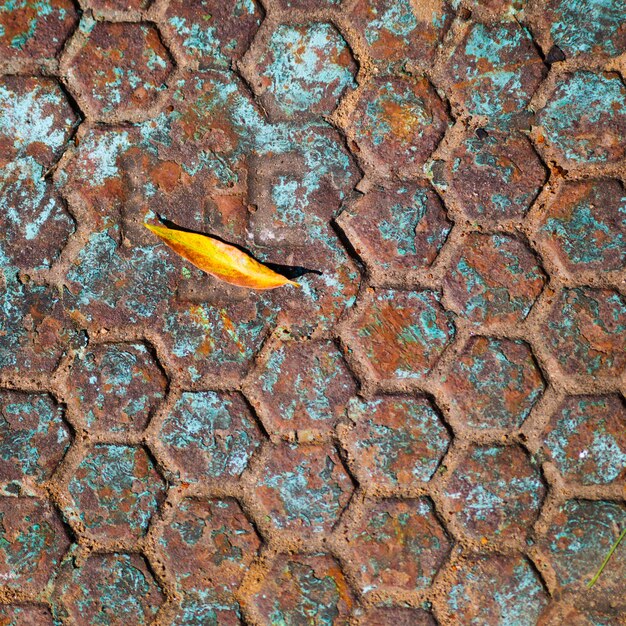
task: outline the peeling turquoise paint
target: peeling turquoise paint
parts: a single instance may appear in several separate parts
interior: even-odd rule
[[[578,163],[603,163],[612,162],[623,156],[622,152],[614,152],[620,147],[612,145],[615,141],[623,143],[626,124],[626,88],[617,75],[599,74],[584,70],[580,70],[566,76],[558,82],[555,90],[545,107],[538,113],[538,121],[544,131],[549,142],[567,158]]]
[[[166,417],[161,428],[160,437],[167,450],[171,453],[184,469],[186,478],[199,481],[239,476],[247,466],[249,459],[261,442],[259,429],[240,397],[235,400],[227,395],[214,392],[185,392],[177,402],[171,414]],[[186,463],[190,455],[194,458],[194,463]]]
[[[600,51],[614,56],[624,52],[626,40],[624,33],[624,25],[626,21],[626,3],[622,0],[561,0],[552,3],[555,19],[550,26],[550,33],[554,43],[562,49],[567,56],[583,54]]]

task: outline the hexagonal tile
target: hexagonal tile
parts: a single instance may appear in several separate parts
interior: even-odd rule
[[[54,605],[56,616],[86,626],[97,626],[105,622],[109,626],[122,626],[130,624],[144,626],[151,624],[160,606],[165,598],[143,558],[136,554],[92,554],[81,567],[73,567],[70,563],[62,569],[55,585],[55,596],[57,600]]]
[[[202,590],[208,588],[217,593],[222,590],[233,591],[238,587],[257,553],[261,543],[256,531],[246,517],[237,501],[231,498],[221,499],[184,498],[179,505],[173,518],[164,528],[158,541],[163,557],[181,590]]]
[[[538,194],[547,178],[546,171],[528,139],[520,133],[491,132],[486,135],[482,134],[465,138],[451,153],[446,169],[446,182],[455,192],[462,208],[470,218],[492,220],[519,219],[523,217]]]
[[[481,445],[473,447],[463,458],[459,465],[452,473],[445,488],[447,503],[465,533],[476,539],[485,538],[490,541],[500,539],[521,539],[530,530],[537,517],[545,492],[545,488],[539,470],[529,459],[523,449],[518,446]]]
[[[384,499],[368,506],[362,520],[348,534],[346,539],[351,556],[350,564],[364,593],[377,590],[400,591],[418,591],[430,586],[435,575],[444,562],[451,547],[451,542],[436,516],[431,501],[426,498],[400,500]]]
[[[0,622],[5,626],[54,626],[52,615],[48,607],[44,605],[34,604],[12,605],[4,604],[0,606]]]
[[[44,178],[44,169],[31,156],[7,163],[0,171],[0,258],[5,263],[16,267],[23,271],[31,269],[48,269],[58,257],[70,234],[74,232],[74,222],[65,209],[63,202],[57,193]]]
[[[450,439],[448,432],[430,401],[424,397],[396,396],[380,396],[366,401],[355,398],[348,405],[348,416],[355,422],[355,426],[344,434],[345,445],[355,464],[355,470],[360,479],[378,486],[394,489],[414,486],[417,481],[428,481],[434,474],[449,445]]]
[[[382,607],[378,608],[371,608],[365,611],[358,622],[359,626],[379,626],[383,624],[393,624],[396,626],[437,626],[434,618],[429,612],[420,609],[401,607]]]
[[[474,23],[468,30],[460,44],[451,52],[447,61],[449,76],[453,83],[449,99],[468,114],[474,116],[485,116],[487,125],[493,129],[514,121],[522,113],[547,71],[532,40],[530,33],[513,20],[490,24]]]
[[[607,484],[626,477],[626,408],[622,399],[617,395],[603,396],[590,396],[571,396],[564,400],[552,416],[544,437],[544,446],[549,459],[553,461],[566,480],[572,480],[586,485],[595,484]]]
[[[368,45],[368,50],[375,60],[387,63],[399,61],[404,62],[408,60],[426,63],[432,62],[438,46],[449,26],[453,15],[449,4],[444,0],[436,0],[427,4],[416,4],[406,0],[359,0],[352,9],[351,22],[356,29],[364,38]]]
[[[452,616],[463,615],[464,623],[475,626],[486,624],[507,624],[519,626],[535,626],[548,603],[548,597],[540,580],[531,564],[522,556],[505,556],[497,555],[477,555],[463,561],[452,570],[452,585],[446,597],[447,608]]]
[[[519,239],[503,234],[493,234],[469,233],[451,261],[451,265],[444,279],[444,293],[458,313],[477,324],[503,323],[514,325],[525,319],[546,282],[546,278],[534,254]]]
[[[22,498],[8,497],[0,497],[0,589],[4,592],[20,592],[37,593],[41,592],[58,566],[63,556],[69,547],[70,541],[63,525],[57,513],[48,501],[27,497]]]
[[[32,157],[42,168],[48,168],[59,158],[80,120],[77,114],[72,108],[58,82],[50,78],[15,76],[5,76],[0,78],[0,155],[0,162],[4,165],[11,160],[28,157]]]
[[[63,410],[49,394],[0,390],[0,476],[3,483],[15,482],[21,484],[40,483],[50,478],[70,445],[70,432],[63,418]]]
[[[325,340],[312,342],[306,341],[301,342],[291,341],[274,344],[260,370],[256,372],[249,391],[250,397],[258,403],[260,414],[270,432],[285,433],[296,430],[316,430],[330,432],[345,412],[346,403],[356,392],[356,383],[334,342]]]
[[[403,78],[380,75],[367,84],[360,94],[360,98],[348,121],[347,132],[353,144],[353,151],[365,161],[376,161],[371,165],[376,168],[390,169],[403,178],[419,174],[423,165],[444,135],[449,119],[446,106],[425,77]]]
[[[583,69],[561,77],[544,108],[540,110],[537,116],[537,123],[540,127],[539,141],[547,141],[561,158],[582,164],[615,163],[626,156],[626,87],[618,75],[610,73],[598,74]]]
[[[583,587],[597,571],[604,558],[626,524],[626,509],[618,502],[581,500],[568,500],[560,507],[549,528],[541,544],[552,563],[559,584],[563,587]],[[626,574],[626,555],[622,549],[615,551],[608,566],[604,569],[594,587],[606,594],[620,593]]]
[[[539,234],[549,248],[551,248],[570,271],[589,270],[599,272],[623,269],[626,265],[626,193],[620,181],[612,179],[604,180],[565,181],[546,211],[541,215],[539,225]]]
[[[70,71],[75,88],[94,110],[99,117],[108,117],[114,114],[122,115],[140,111],[153,103],[160,92],[166,87],[165,82],[173,68],[171,57],[162,44],[157,29],[149,24],[90,22],[85,25],[88,35],[85,45],[71,62]]]
[[[27,61],[40,58],[54,58],[62,49],[64,44],[78,21],[76,8],[72,0],[22,0],[18,2],[5,2],[0,8],[0,57],[4,60],[14,60]]]
[[[327,533],[332,529],[350,499],[354,486],[344,468],[335,448],[330,446],[311,446],[283,444],[273,448],[270,456],[265,462],[254,490],[259,501],[276,527],[281,530],[295,531],[305,536]]]
[[[450,317],[440,304],[437,295],[431,291],[411,291],[379,290],[373,294],[371,302],[362,302],[359,306],[359,313],[353,322],[351,333],[352,342],[362,350],[377,378],[382,381],[422,379],[435,364],[445,348],[455,335],[455,329]]]
[[[552,42],[559,47],[568,58],[584,54],[608,54],[614,57],[626,51],[626,2],[622,0],[582,0],[575,6],[566,0],[548,0],[540,3],[542,16],[549,27]]]
[[[78,354],[70,367],[71,389],[72,395],[80,412],[89,428],[104,432],[120,432],[139,431],[145,428],[154,409],[164,397],[167,386],[167,380],[154,357],[143,343],[120,343],[95,345]]]
[[[136,538],[145,534],[151,518],[165,497],[165,482],[153,465],[152,461],[143,448],[120,445],[105,445],[95,445],[86,455],[78,467],[69,483],[69,491],[75,502],[81,520],[90,533],[101,540],[110,540]]]
[[[442,386],[447,392],[458,419],[473,429],[514,429],[520,427],[545,389],[545,384],[528,345],[524,341],[475,336],[471,338],[444,378]]]
[[[363,256],[369,265],[385,270],[405,271],[419,269],[430,266],[447,238],[452,226],[441,201],[429,185],[421,181],[402,185],[394,185],[388,188],[375,188],[360,198],[341,215],[340,222],[359,254]]]
[[[48,286],[36,285],[17,275],[17,271],[6,268],[0,275],[0,355],[0,370],[3,374],[14,373],[50,373],[55,369],[64,353],[71,348],[77,348],[83,341],[83,334],[78,332],[63,305],[57,290]]]
[[[229,67],[233,61],[239,60],[248,48],[261,23],[263,13],[255,0],[171,0],[165,13],[164,28],[181,53],[191,61],[196,61],[202,66]]]
[[[177,603],[173,615],[169,621],[163,622],[170,626],[243,626],[239,605],[235,602],[215,598],[211,590],[199,592],[187,593],[183,594],[182,600]]]
[[[263,437],[259,428],[242,397],[237,393],[207,392],[184,392],[175,405],[173,410],[164,420],[160,433],[160,438],[168,454],[178,466],[185,481],[200,482],[238,477],[244,471],[252,454],[260,444]]]
[[[320,22],[300,24],[282,24],[276,27],[263,47],[252,55],[252,82],[265,108],[275,117],[316,116],[331,114],[345,90],[356,86],[354,79],[357,68],[347,43],[332,24]]]
[[[565,373],[572,375],[618,376],[626,364],[626,300],[619,293],[609,290],[585,288],[570,288],[562,291],[545,325],[545,336],[548,347]]]
[[[313,554],[311,555],[279,555],[272,567],[265,577],[259,590],[252,599],[254,604],[266,623],[278,623],[293,626],[307,623],[337,625],[345,623],[354,604],[354,599],[343,575],[339,563],[327,554]]]

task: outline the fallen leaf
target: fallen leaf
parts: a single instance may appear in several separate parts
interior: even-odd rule
[[[299,287],[300,285],[275,272],[236,247],[210,236],[144,223],[145,227],[156,235],[178,254],[206,273],[210,274],[221,280],[238,286],[261,290],[272,289],[287,284]]]

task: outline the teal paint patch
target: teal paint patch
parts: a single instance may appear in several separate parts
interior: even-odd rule
[[[614,56],[622,53],[626,48],[626,2],[622,0],[552,0],[548,5],[547,9],[550,20],[550,34],[554,43],[559,46],[568,57],[593,53],[604,53]]]
[[[394,397],[382,396],[368,402],[355,398],[348,404],[348,415],[355,425],[345,436],[348,448],[353,457],[358,460],[358,468],[367,482],[392,488],[412,485],[416,481],[428,481],[434,474],[449,445],[450,437],[433,405],[424,398]]]
[[[214,392],[185,392],[177,402],[171,414],[166,417],[160,431],[160,438],[167,452],[178,465],[185,479],[189,481],[199,481],[224,479],[238,477],[245,469],[251,456],[262,441],[262,435],[249,410],[239,395]]]
[[[356,69],[349,47],[333,25],[325,23],[313,23],[304,25],[280,25],[272,34],[256,65],[262,87],[262,97],[268,101],[271,110],[291,118],[299,114],[318,115],[331,113],[340,97],[347,89],[356,87],[354,76]]]
[[[581,587],[588,582],[598,569],[600,564],[619,534],[619,530],[626,527],[626,510],[619,502],[581,500],[568,500],[560,509],[547,533],[542,545],[551,561],[556,573],[558,582],[563,587]],[[617,549],[611,560],[610,567],[605,568],[595,587],[607,593],[619,592],[626,574],[626,557],[623,550]]]
[[[74,567],[70,561],[63,567],[57,580],[54,592],[53,612],[56,618],[65,621],[70,619],[94,626],[108,626],[112,624],[133,624],[139,626],[146,626],[152,623],[157,612],[164,600],[164,596],[143,558],[137,554],[110,553],[110,554],[92,554],[81,567]]]
[[[625,154],[626,120],[626,88],[620,78],[614,74],[597,74],[584,70],[580,70],[565,76],[560,80],[545,107],[538,113],[537,120],[545,133],[547,139],[564,159],[580,163],[612,163],[622,158]]]
[[[582,396],[567,398],[551,418],[550,424],[544,437],[544,444],[550,459],[554,462],[561,473],[568,480],[587,485],[612,483],[622,477],[626,472],[626,409],[618,396]]]
[[[545,487],[539,471],[519,446],[502,447],[485,445],[472,448],[451,475],[445,487],[445,496],[464,532],[475,538],[500,539],[523,536],[529,532],[538,515],[545,493]]]
[[[458,566],[453,575],[453,582],[446,599],[448,610],[455,615],[462,614],[467,624],[473,626],[481,626],[485,624],[504,624],[512,626],[534,626],[548,603],[547,595],[534,569],[526,559],[519,556],[511,557],[495,555],[491,556],[485,555],[471,558]]]
[[[31,483],[40,484],[51,477],[70,445],[70,431],[63,418],[63,411],[48,394],[15,392],[2,389],[0,393],[0,474],[5,485],[4,491],[8,491],[8,484],[25,486]]]
[[[165,496],[165,483],[143,448],[120,445],[99,444],[93,447],[83,459],[69,483],[69,493],[73,497],[80,518],[90,533],[99,538],[111,540],[145,535],[150,520]]]

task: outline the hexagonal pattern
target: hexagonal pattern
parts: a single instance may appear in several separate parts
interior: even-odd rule
[[[165,487],[164,481],[143,448],[120,445],[96,445],[84,458],[76,470],[69,484],[69,491],[74,500],[81,521],[92,535],[102,540],[111,540],[138,537],[145,534],[152,515],[157,509],[164,497]]]
[[[524,216],[546,180],[546,171],[528,139],[520,133],[483,132],[477,135],[467,137],[451,153],[446,174],[446,184],[455,191],[462,208],[470,218],[494,221],[509,219],[519,219]]]
[[[258,402],[260,412],[270,433],[286,433],[296,430],[311,430],[330,431],[345,414],[347,401],[356,393],[356,384],[339,351],[331,341],[314,342],[287,342],[276,345],[266,358],[262,370],[255,375],[251,396]]]
[[[448,70],[454,83],[450,97],[452,102],[470,115],[485,117],[488,128],[511,122],[524,113],[524,109],[545,75],[546,69],[534,45],[529,32],[516,21],[512,20],[489,25],[480,23],[472,24],[457,48],[449,53]]]
[[[475,429],[514,429],[520,427],[546,387],[528,345],[523,341],[483,337],[473,337],[452,365],[443,382],[443,387],[447,392],[458,419]]]
[[[562,291],[552,310],[545,327],[547,344],[562,369],[568,374],[609,375],[619,375],[626,364],[626,300],[619,293],[607,290],[584,288],[571,288]]]
[[[371,161],[379,167],[389,168],[404,178],[419,173],[423,164],[442,138],[449,121],[446,106],[425,77],[399,78],[382,75],[373,79],[362,91],[358,102],[349,119],[347,131],[354,144],[354,150],[364,161]]]
[[[164,599],[163,594],[143,558],[136,554],[94,554],[80,567],[72,567],[70,563],[64,567],[55,586],[55,593],[62,600],[54,605],[59,617],[72,619],[77,623],[93,626],[104,623],[114,626],[120,626],[131,623],[139,626],[150,625]]]
[[[463,458],[461,463],[453,472],[445,487],[447,503],[464,532],[476,539],[484,538],[488,541],[523,538],[536,519],[545,493],[545,487],[538,469],[529,459],[526,453],[518,446],[503,446],[484,445],[474,447]]]
[[[165,15],[165,22],[162,26],[181,53],[191,61],[196,61],[202,66],[229,67],[232,61],[239,60],[250,44],[261,22],[262,12],[255,0],[172,0],[168,5]]]
[[[428,587],[432,582],[434,576],[443,563],[451,547],[451,543],[436,517],[432,504],[427,498],[399,500],[382,500],[367,508],[365,518],[346,536],[351,555],[351,566],[365,594],[378,589],[416,591]]]
[[[546,244],[571,272],[586,270],[605,272],[624,268],[626,264],[626,193],[622,184],[614,179],[565,182],[554,199],[549,211],[541,215],[539,232]]]
[[[266,624],[405,624],[547,626],[621,624],[625,611],[623,549],[619,546],[592,589],[584,589],[626,523],[624,503],[626,334],[624,155],[626,116],[624,0],[0,0],[0,552],[0,622],[14,624],[159,624],[175,626]],[[259,292],[225,285],[176,255],[142,225],[160,219],[224,239],[296,279],[300,286]]]
[[[364,257],[369,264],[384,270],[397,270],[404,271],[431,266],[451,230],[451,225],[442,202],[430,187],[422,182],[404,184],[396,185],[388,189],[375,189],[360,198],[345,212],[341,215],[341,226],[347,233],[358,254]]]
[[[534,569],[528,561],[520,556],[483,555],[485,556],[474,556],[455,567],[452,576],[452,584],[446,599],[447,608],[451,615],[463,615],[465,623],[477,626],[481,624],[514,624],[522,626],[534,626],[548,603],[547,595]]]
[[[79,354],[72,364],[69,375],[72,382],[72,390],[78,409],[89,428],[99,431],[120,432],[144,429],[157,403],[164,398],[167,383],[165,376],[145,344],[106,344],[94,346]]]
[[[161,42],[158,32],[152,25],[143,24],[97,22],[87,25],[88,37],[84,46],[72,61],[71,72],[84,97],[97,115],[106,117],[115,114],[123,115],[133,111],[138,111],[153,103],[158,93],[165,88],[165,82],[172,69],[171,57]],[[124,65],[119,64],[119,59],[124,59]]]
[[[475,323],[496,323],[515,324],[525,319],[536,299],[542,291],[546,278],[534,254],[518,239],[502,234],[487,235],[472,233],[465,238],[462,245],[453,259],[450,269],[444,280],[444,292],[454,307],[462,315]]]
[[[40,483],[49,479],[68,449],[71,439],[69,429],[63,418],[63,411],[49,394],[20,392],[0,390],[0,476],[3,483]]]
[[[180,469],[182,475],[187,481],[200,482],[237,477],[244,471],[251,456],[262,440],[261,432],[242,397],[236,394],[212,392],[184,392],[175,405],[173,411],[165,419],[160,431],[160,439],[167,453]]]
[[[353,78],[357,69],[346,41],[330,23],[312,23],[307,24],[283,24],[278,26],[262,49],[252,60],[255,78],[253,84],[267,110],[275,116],[288,118],[297,115],[317,116],[332,113],[337,101],[348,88],[356,86]]]
[[[618,502],[582,500],[566,501],[556,513],[542,543],[542,548],[550,560],[555,571],[558,582],[561,587],[584,586],[596,572],[605,555],[616,540],[619,533],[626,523],[626,508]],[[622,588],[626,569],[626,557],[623,550],[616,550],[609,564],[596,584],[598,588],[609,593],[617,592]]]
[[[256,497],[267,513],[272,522],[278,529],[295,531],[303,535],[314,535],[329,532],[334,526],[350,498],[353,488],[352,482],[345,470],[335,448],[328,446],[302,446],[283,444],[273,449],[271,457],[265,463],[255,487]]]
[[[344,623],[350,613],[354,600],[337,561],[329,555],[320,554],[310,555],[280,555],[264,579],[260,589],[253,599],[254,605],[266,623],[302,624],[313,619],[313,623],[326,624],[337,624]]]
[[[34,593],[40,593],[53,575],[70,544],[69,538],[57,513],[48,501],[29,497],[20,498],[10,497],[0,497],[0,589],[8,593],[18,591]]]
[[[623,158],[626,153],[625,143],[626,131],[626,87],[618,75],[609,73],[599,74],[583,70],[561,76],[544,108],[538,113],[537,120],[541,131],[540,140],[548,143],[564,161],[569,160],[575,163],[590,164],[613,163]]]
[[[622,400],[617,396],[573,396],[564,400],[553,415],[544,436],[544,444],[548,455],[566,479],[586,484],[606,484],[622,479],[626,476],[626,408]]]
[[[423,378],[435,364],[446,346],[455,335],[455,329],[448,314],[441,306],[435,293],[428,291],[415,292],[409,291],[381,290],[374,294],[371,302],[363,302],[359,308],[359,313],[353,325],[355,332],[351,339],[355,346],[362,350],[365,358],[379,380],[402,380]]]
[[[4,60],[13,60],[26,61],[36,58],[53,58],[61,51],[66,40],[78,21],[78,15],[74,3],[70,0],[20,0],[16,2],[5,2],[0,8],[0,58]]]
[[[344,436],[346,448],[355,461],[360,480],[393,489],[413,486],[416,480],[426,482],[432,477],[448,447],[450,438],[437,412],[429,400],[423,397],[395,396],[380,396],[368,401],[355,398],[348,405],[348,415],[355,424]]]
[[[179,505],[174,519],[165,527],[159,540],[160,550],[179,587],[185,590],[201,590],[210,587],[213,591],[236,589],[260,547],[260,540],[256,532],[244,514],[236,500],[230,499],[213,499],[185,498]]]

